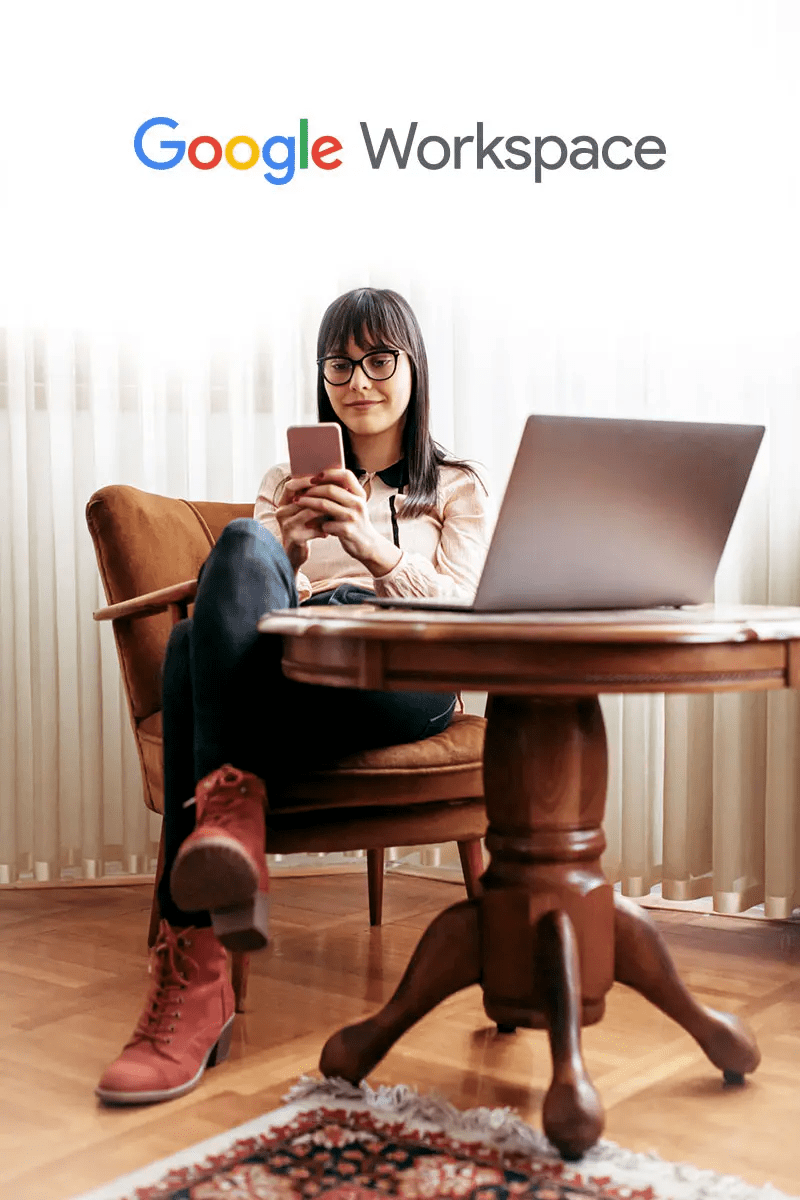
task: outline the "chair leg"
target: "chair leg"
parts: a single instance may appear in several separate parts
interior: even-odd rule
[[[367,850],[368,885],[370,926],[380,926],[382,922],[382,910],[384,883],[384,847]]]
[[[158,899],[158,889],[164,868],[165,844],[165,834],[163,820],[162,825],[155,876],[148,935],[148,949],[153,948],[157,939],[160,922],[160,911]]]
[[[476,838],[458,842],[457,844],[468,897],[473,900],[480,895],[481,891],[479,880],[484,871],[484,865],[481,844],[481,840]]]
[[[235,998],[235,1012],[240,1013],[245,1012],[244,1005],[246,997],[249,977],[250,959],[249,954],[241,952],[232,952],[231,957],[231,981]]]

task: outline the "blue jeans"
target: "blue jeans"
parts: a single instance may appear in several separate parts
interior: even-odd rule
[[[161,915],[174,925],[209,925],[208,913],[183,913],[172,903],[168,879],[178,848],[194,827],[194,806],[183,808],[201,778],[228,762],[265,780],[268,789],[280,786],[283,773],[319,767],[361,750],[417,741],[447,728],[457,700],[453,693],[389,692],[329,688],[286,680],[281,671],[282,638],[258,634],[257,622],[265,612],[299,605],[292,567],[280,543],[254,519],[236,519],[225,528],[200,573],[193,618],[178,623],[171,633],[164,662],[162,691],[165,791],[165,865],[158,892]],[[347,583],[304,604],[364,603],[373,593]],[[284,753],[301,748],[301,763]]]

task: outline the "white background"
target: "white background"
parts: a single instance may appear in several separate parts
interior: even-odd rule
[[[335,272],[385,283],[414,274],[436,287],[450,286],[465,308],[518,326],[690,329],[697,323],[745,331],[797,329],[797,4],[700,0],[464,4],[413,0],[401,4],[305,3],[48,3],[32,0],[4,18],[0,122],[0,219],[4,249],[0,300],[5,316],[121,326],[199,321],[211,328],[264,320],[278,295],[313,292],[315,279]],[[659,171],[560,170],[534,185],[532,170],[461,169],[370,169],[358,125],[364,119],[376,134],[391,124],[400,136],[417,119],[419,136],[471,134],[481,119],[488,135],[660,136],[667,145],[667,164]],[[273,134],[296,134],[300,116],[309,118],[312,137],[332,132],[343,142],[342,167],[326,173],[311,167],[280,188],[266,183],[260,169],[197,171],[185,161],[172,171],[147,170],[133,154],[133,133],[145,119],[163,114],[180,122],[175,137],[252,135],[260,144]]]

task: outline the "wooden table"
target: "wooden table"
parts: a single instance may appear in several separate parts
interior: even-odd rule
[[[449,994],[480,982],[487,1015],[508,1033],[519,1026],[549,1030],[554,1074],[542,1108],[545,1133],[565,1157],[577,1158],[599,1138],[604,1120],[602,1105],[581,1058],[580,1027],[602,1018],[606,995],[615,979],[634,988],[690,1032],[728,1082],[741,1082],[761,1058],[754,1037],[739,1018],[700,1006],[681,982],[662,939],[644,909],[613,891],[599,864],[606,843],[602,829],[607,783],[607,749],[599,693],[741,691],[797,687],[800,682],[800,608],[702,608],[601,613],[433,614],[350,606],[271,614],[260,623],[262,631],[284,636],[283,671],[296,681],[373,689],[486,690],[490,695],[484,761],[490,863],[482,879],[483,895],[445,909],[426,930],[394,995],[379,1013],[330,1037],[319,1065],[324,1075],[360,1082],[404,1032]]]

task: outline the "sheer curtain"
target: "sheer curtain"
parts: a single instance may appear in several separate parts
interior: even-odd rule
[[[314,290],[281,297],[253,328],[215,336],[194,329],[116,334],[94,330],[6,327],[0,335],[0,629],[0,883],[130,877],[153,869],[159,821],[145,810],[111,631],[90,618],[103,600],[83,508],[93,490],[112,481],[193,499],[250,500],[266,467],[285,456],[285,425],[315,419],[315,333],[328,299],[369,276],[320,278]],[[486,302],[396,275],[368,281],[402,290],[418,313],[431,357],[434,435],[455,452],[484,462],[499,493],[507,475],[524,418],[530,410],[583,414],[760,421],[768,432],[717,578],[718,601],[800,604],[800,473],[797,469],[800,356],[796,342],[775,334],[736,338],[721,331],[606,334],[497,319]],[[658,882],[669,899],[711,896],[718,911],[734,912],[763,900],[768,916],[787,916],[797,899],[799,875],[797,701],[793,693],[691,697],[604,697],[611,763],[607,822],[607,869],[629,894],[642,895]],[[433,849],[415,861],[448,867],[452,857]]]

